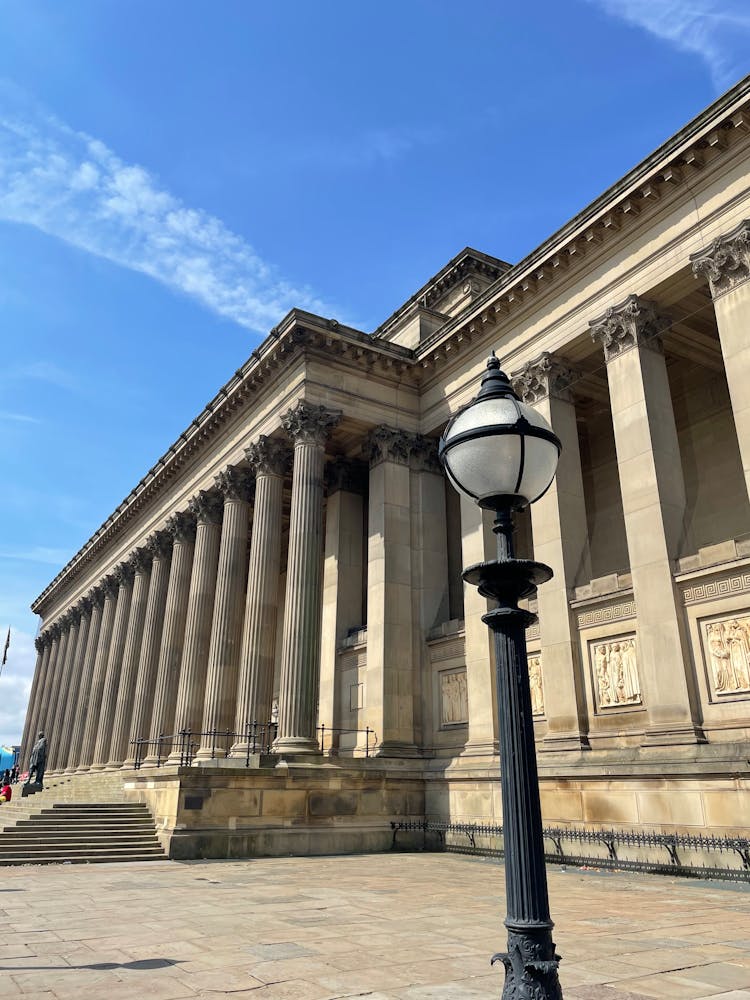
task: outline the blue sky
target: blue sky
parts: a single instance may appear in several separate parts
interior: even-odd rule
[[[8,663],[0,677],[0,744],[19,739],[33,664],[36,620],[27,607],[289,308],[297,305],[371,330],[465,244],[517,261],[749,70],[750,16],[745,3],[659,0],[544,0],[532,6],[478,0],[462,10],[444,0],[379,0],[378,4],[281,0],[273,5],[231,0],[211,4],[176,0],[0,0],[0,297],[4,361],[0,376],[0,629],[14,629]]]

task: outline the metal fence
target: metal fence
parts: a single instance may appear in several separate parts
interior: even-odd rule
[[[551,850],[544,855],[548,863],[615,870],[630,870],[693,877],[745,881],[750,882],[750,838],[586,828],[547,827],[542,832]],[[393,848],[418,846],[422,849],[503,857],[502,826],[490,823],[455,823],[426,819],[422,820],[391,822]]]
[[[130,741],[135,769],[139,769],[144,765],[160,767],[168,763],[190,766],[197,755],[205,759],[220,759],[228,757],[233,747],[237,745],[239,752],[234,755],[238,766],[248,767],[257,754],[266,755],[274,753],[273,746],[277,735],[278,723],[271,721],[264,724],[254,722],[248,723],[242,732],[227,730],[194,731],[189,729],[172,734],[161,734],[153,739],[141,738]],[[368,758],[377,741],[376,732],[368,727],[363,730],[319,726],[317,730],[321,754],[328,756],[340,756],[362,752]],[[350,748],[342,746],[341,736],[353,736],[353,744]],[[360,742],[361,735],[365,735],[364,746]]]

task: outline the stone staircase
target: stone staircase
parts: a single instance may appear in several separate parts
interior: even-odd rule
[[[0,866],[10,865],[66,863],[90,863],[119,861],[166,860],[166,855],[158,840],[152,816],[144,804],[125,799],[122,772],[101,772],[81,775],[54,775],[45,780],[45,791],[21,799],[21,785],[15,786],[12,801],[0,807]]]

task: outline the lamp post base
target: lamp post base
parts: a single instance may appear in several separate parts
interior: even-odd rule
[[[507,972],[501,1000],[563,1000],[557,973],[560,958],[556,953],[551,933],[552,923],[545,925],[528,926],[518,930],[508,927],[508,952],[495,954],[490,963],[502,962]]]

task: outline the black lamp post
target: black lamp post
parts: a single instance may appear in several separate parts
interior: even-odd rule
[[[561,444],[545,420],[532,408],[519,401],[493,352],[487,363],[479,394],[450,421],[440,441],[440,458],[453,487],[496,515],[493,530],[497,537],[497,560],[472,565],[463,572],[463,579],[477,586],[481,595],[496,600],[498,606],[482,617],[495,636],[506,884],[508,951],[492,957],[506,966],[503,1000],[558,1000],[562,995],[557,972],[559,960],[552,937],[553,922],[550,918],[525,635],[526,628],[537,620],[533,614],[518,607],[518,600],[534,595],[538,585],[550,580],[553,571],[544,564],[514,558],[512,514],[543,496],[554,478]]]

